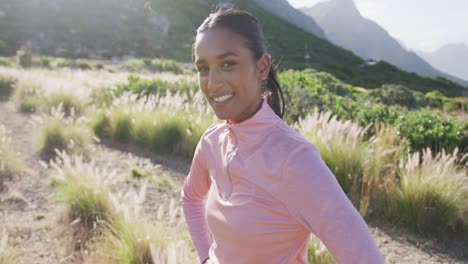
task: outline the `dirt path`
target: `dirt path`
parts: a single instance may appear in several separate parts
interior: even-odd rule
[[[24,263],[59,263],[67,257],[63,245],[67,243],[68,237],[62,233],[66,230],[66,226],[61,224],[58,204],[53,196],[54,192],[47,181],[46,171],[39,163],[39,157],[36,152],[34,135],[35,127],[29,121],[30,117],[17,112],[12,104],[8,102],[0,102],[0,124],[5,126],[10,132],[11,143],[10,148],[20,153],[25,160],[25,165],[31,172],[16,176],[4,182],[7,187],[0,195],[0,218],[1,228],[7,232],[11,243],[19,247]]]
[[[39,156],[36,152],[34,133],[36,129],[29,121],[31,117],[17,112],[11,102],[0,102],[0,124],[6,126],[11,132],[12,143],[11,147],[25,158],[25,162],[31,173],[17,176],[12,179],[6,179],[7,190],[0,193],[0,229],[4,229],[9,233],[11,242],[19,247],[23,256],[23,263],[81,263],[81,258],[70,255],[71,231],[61,219],[61,205],[56,201],[55,192],[48,183],[46,170],[39,163]],[[149,159],[156,167],[156,174],[165,175],[174,180],[175,187],[168,190],[161,190],[150,184],[144,209],[147,216],[152,219],[156,217],[157,211],[161,204],[167,204],[170,199],[174,199],[178,203],[180,187],[189,168],[190,160],[169,155],[161,155],[148,152],[127,144],[117,144],[104,141],[93,146],[92,154],[98,166],[117,169],[122,174],[129,172],[126,162],[129,158],[128,153],[132,153],[140,157]],[[370,229],[387,263],[468,263],[468,256],[466,248],[458,241],[440,242],[436,240],[418,237],[390,227],[376,227],[372,225]],[[128,182],[122,184],[119,188],[126,189],[139,187],[138,182]]]

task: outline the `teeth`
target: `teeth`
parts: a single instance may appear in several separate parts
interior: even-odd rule
[[[219,102],[223,102],[231,98],[232,96],[233,98],[233,94],[229,94],[222,96],[213,98],[214,101]]]

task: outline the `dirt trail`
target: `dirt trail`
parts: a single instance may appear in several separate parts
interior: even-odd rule
[[[10,243],[18,246],[22,255],[24,263],[59,263],[67,258],[64,246],[68,241],[68,237],[62,233],[66,232],[66,226],[61,224],[58,204],[53,196],[54,192],[48,183],[46,171],[39,163],[39,155],[35,149],[34,126],[30,121],[30,116],[18,113],[11,102],[0,102],[0,124],[5,126],[10,132],[11,143],[10,148],[19,153],[25,160],[25,165],[30,171],[6,180],[6,189],[0,195],[0,218],[1,228],[9,234]]]
[[[0,102],[0,124],[8,128],[11,132],[11,148],[21,154],[25,159],[26,166],[30,169],[30,173],[16,176],[6,180],[7,189],[0,193],[0,231],[4,228],[9,234],[11,243],[19,247],[23,256],[23,263],[81,263],[81,258],[74,254],[70,255],[71,231],[60,218],[62,214],[60,204],[56,201],[55,192],[49,184],[46,171],[39,163],[40,158],[36,150],[34,134],[37,128],[30,121],[30,115],[18,113],[11,102]],[[441,242],[408,234],[390,227],[376,227],[372,224],[370,229],[387,263],[468,263],[468,256],[467,249],[458,241]],[[158,174],[168,176],[175,182],[176,187],[170,190],[163,190],[150,186],[144,208],[147,215],[151,218],[155,217],[159,205],[168,203],[171,198],[178,200],[180,187],[189,168],[190,160],[169,155],[161,155],[148,152],[130,145],[104,142],[93,146],[92,154],[98,166],[117,169],[121,173],[126,173],[128,168],[125,162],[128,158],[129,152],[140,157],[148,158],[156,165]],[[139,184],[131,183],[123,183],[122,189],[137,188]]]

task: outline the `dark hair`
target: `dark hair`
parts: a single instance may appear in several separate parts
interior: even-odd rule
[[[256,18],[250,13],[233,9],[229,9],[225,10],[219,10],[209,15],[197,30],[197,35],[207,31],[211,29],[219,27],[224,28],[243,37],[245,41],[247,48],[253,53],[254,59],[259,60],[266,51],[265,39],[263,31]],[[270,106],[279,117],[283,119],[284,111],[284,99],[283,92],[279,83],[277,75],[277,66],[272,63],[271,64],[266,82],[265,87],[269,93],[267,101]]]

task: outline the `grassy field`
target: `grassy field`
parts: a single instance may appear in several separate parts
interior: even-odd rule
[[[164,70],[152,68],[156,63],[141,60],[116,64],[88,61],[89,67],[72,65],[62,66],[55,64],[24,69],[13,63],[0,67],[0,126],[0,197],[0,207],[6,214],[1,214],[3,238],[0,247],[0,263],[27,263],[39,258],[42,263],[197,263],[197,258],[180,209],[179,195],[195,146],[205,129],[214,122],[218,122],[198,89],[193,73],[187,68],[174,62],[164,62],[168,65]],[[466,98],[449,98],[435,94],[419,94],[411,90],[385,89],[379,92],[365,90],[339,81],[329,74],[308,70],[281,72],[280,77],[288,99],[286,121],[320,149],[323,159],[334,173],[343,189],[360,213],[371,225],[371,231],[388,263],[414,263],[430,261],[464,263],[468,257],[464,237],[468,234],[467,155],[467,121],[458,117],[466,115]],[[318,239],[311,236],[308,260],[312,263],[334,263],[332,258]],[[46,247],[44,237],[52,241]],[[404,240],[393,239],[396,233]]]

